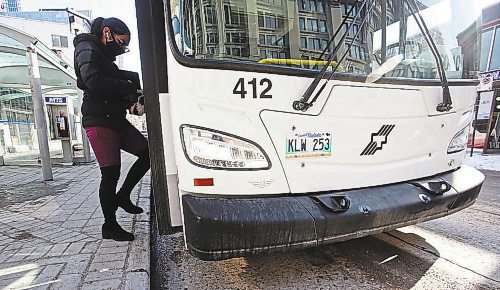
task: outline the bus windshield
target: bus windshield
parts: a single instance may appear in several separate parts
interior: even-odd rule
[[[341,46],[333,58],[334,65],[329,65],[329,70],[339,62],[336,71],[355,74],[420,79],[439,79],[438,65],[429,45],[415,20],[411,9],[406,0],[343,0],[339,1],[305,0],[173,0],[170,4],[177,47],[184,56],[199,59],[221,60],[235,62],[251,62],[266,66],[298,67],[303,69],[320,70],[335,47]],[[473,23],[476,16],[464,7],[467,1],[453,0],[408,0],[416,3],[439,52],[447,78],[462,78],[462,50],[457,41],[457,36]],[[372,5],[363,5],[365,1]]]

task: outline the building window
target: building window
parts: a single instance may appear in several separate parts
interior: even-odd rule
[[[262,2],[273,5],[277,6],[281,6],[282,5],[282,1],[280,0],[262,0]]]
[[[64,36],[56,35],[52,35],[52,46],[55,47],[68,47],[68,37]]]
[[[309,31],[316,31],[317,33],[318,29],[318,20],[314,19],[307,19],[307,26]]]
[[[206,36],[207,37],[206,42],[208,44],[216,44],[218,42],[218,38],[217,33],[207,33]]]
[[[349,24],[347,23],[346,22],[343,26],[343,34],[347,33],[345,32],[348,31],[349,31]],[[350,32],[348,32],[347,35],[350,36]]]
[[[317,9],[319,13],[324,13],[324,8],[323,3],[321,0],[317,2]]]
[[[207,54],[212,54],[212,55],[216,53],[216,48],[211,46],[207,46]]]
[[[300,48],[306,49],[307,47],[307,38],[305,37],[300,37]]]
[[[246,22],[245,14],[244,10],[238,7],[231,7],[228,3],[224,4],[224,21],[226,25],[231,25],[235,26],[244,25]]]
[[[324,8],[323,4],[321,0],[299,0],[298,2],[298,6],[299,10],[310,12],[315,12],[324,13]]]
[[[240,38],[240,34],[238,33],[231,33],[231,42],[234,43],[239,43],[241,42]]]
[[[230,32],[232,33],[227,32],[226,35],[226,43],[246,43],[247,37],[246,39],[246,34],[242,33],[234,32]],[[260,35],[259,36],[260,38]],[[259,40],[260,42],[260,39]]]
[[[265,15],[259,12],[258,17],[258,23],[259,27],[264,28],[275,29],[280,28],[284,28],[285,24],[285,21],[283,17],[278,17],[275,15],[269,15],[267,14]]]
[[[279,47],[284,47],[284,40],[282,36],[281,38],[277,39],[276,45],[281,46]]]
[[[360,27],[356,24],[353,25],[352,37],[355,37],[358,32],[359,28]]]
[[[319,25],[319,31],[322,32],[327,32],[327,24],[325,20],[320,20]]]
[[[353,5],[351,4],[347,4],[349,5],[343,5],[344,9],[344,15],[347,15],[350,10],[351,9]],[[351,13],[351,17],[355,17],[353,16],[357,15],[358,11],[358,6],[356,5],[353,10],[352,15]]]
[[[266,43],[266,36],[263,34],[259,34],[259,44],[261,45],[265,45]]]
[[[204,7],[205,11],[205,22],[208,24],[212,24],[216,25],[217,24],[216,11],[214,6],[206,6]]]
[[[241,49],[239,48],[232,48],[231,51],[232,51],[232,55],[235,56],[241,56]]]
[[[328,44],[328,41],[324,39],[321,39],[321,49],[324,50],[325,50],[325,48],[327,48]],[[326,49],[326,51],[329,52],[329,50],[330,49]]]
[[[266,28],[276,29],[277,27],[276,17],[272,16],[266,16],[265,20],[266,26]]]
[[[306,30],[305,19],[306,18],[299,18],[299,26],[300,30],[304,30],[302,31]]]
[[[310,10],[308,11],[317,12],[317,10],[316,1],[314,0],[308,0],[310,8]]]
[[[279,58],[278,56],[278,52],[276,51],[270,51],[269,54],[270,58],[274,58],[275,59]]]
[[[264,15],[263,14],[259,12],[258,15],[258,26],[263,28],[264,27],[265,27],[264,19]]]
[[[321,48],[320,39],[313,38],[309,38],[308,43],[308,48],[312,50],[321,50]]]
[[[267,43],[266,41],[267,45],[277,45],[277,39],[275,35],[267,35],[266,37]]]
[[[284,41],[283,37],[278,38],[276,35],[260,34],[259,35],[259,45],[278,46],[283,47],[284,45]]]
[[[260,50],[260,58],[263,59],[267,58],[266,50]]]

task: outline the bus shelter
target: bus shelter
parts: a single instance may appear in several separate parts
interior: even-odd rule
[[[0,157],[0,163],[9,164],[31,163],[35,162],[42,163],[44,170],[44,178],[51,176],[51,162],[72,162],[79,157],[89,161],[88,144],[82,133],[80,122],[81,118],[80,110],[81,94],[76,85],[76,78],[73,67],[68,60],[57,54],[34,37],[13,28],[0,24]]]

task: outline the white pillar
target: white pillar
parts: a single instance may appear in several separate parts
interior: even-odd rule
[[[33,106],[35,121],[35,125],[37,129],[37,133],[42,166],[43,177],[44,181],[53,180],[52,167],[49,150],[47,130],[46,131],[47,125],[46,118],[42,96],[40,72],[39,70],[37,54],[34,46],[29,46],[27,49],[27,55],[28,65],[33,102]]]

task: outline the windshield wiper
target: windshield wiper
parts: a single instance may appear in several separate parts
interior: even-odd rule
[[[367,8],[365,8],[367,3],[370,2],[376,3],[374,0],[365,0],[359,9],[353,20],[344,33],[339,43],[335,46],[333,51],[329,54],[327,58],[327,62],[322,69],[314,79],[312,83],[308,87],[299,101],[294,101],[292,105],[295,110],[305,111],[311,107],[326,86],[326,85],[336,71],[340,64],[347,54],[353,44],[354,41],[357,37],[362,29],[359,29],[349,45],[341,60],[337,62],[330,75],[326,82],[324,83],[315,95],[312,101],[308,102],[319,83],[326,73],[327,68],[329,67],[332,62],[334,57],[338,52],[342,45],[345,41],[349,32],[356,22],[361,14],[361,10],[365,9],[365,14],[362,23],[360,27],[362,27],[368,18],[370,13]],[[338,32],[341,26],[337,30],[333,37],[330,39],[329,43],[331,43]],[[349,16],[354,7],[354,5],[349,12],[344,18],[344,20]],[[370,11],[374,7],[373,3]]]
[[[337,54],[341,46],[344,42],[349,32],[360,15],[363,8],[365,8],[366,14],[363,20],[362,28],[363,26],[369,16],[374,6],[373,4],[368,13],[366,3],[372,1],[365,0],[353,20],[344,33],[340,41],[329,55],[326,64],[318,74],[306,90],[300,100],[293,102],[293,108],[296,110],[305,111],[311,107],[326,86],[328,82],[336,71],[342,61],[343,61],[354,41],[357,37],[361,29],[356,34],[356,35],[350,43],[348,48],[340,60],[336,64],[325,83],[321,87],[310,102],[308,102],[321,80],[325,75],[327,69],[333,61],[333,57]],[[444,67],[441,57],[420,12],[415,0],[404,0],[408,5],[409,9],[427,42],[437,63],[439,77],[440,77],[443,94],[443,102],[437,105],[436,110],[440,112],[449,112],[452,108],[452,102],[447,79],[445,74]],[[352,12],[354,5],[344,18],[342,24],[337,30],[334,35],[329,41],[327,47],[328,48],[338,33],[340,29]],[[321,58],[326,50],[325,48],[320,57]]]
[[[420,30],[424,36],[436,61],[439,75],[441,82],[442,89],[443,101],[437,105],[436,110],[440,112],[449,112],[452,108],[452,102],[447,79],[444,68],[443,62],[435,43],[425,23],[423,18],[420,13],[420,10],[415,0],[405,0]]]

